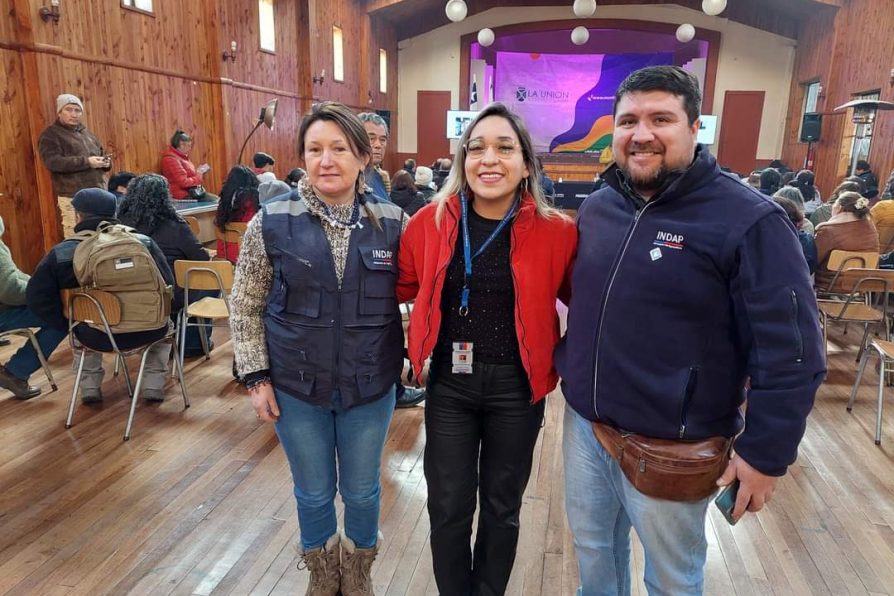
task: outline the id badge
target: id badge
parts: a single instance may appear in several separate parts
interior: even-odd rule
[[[452,374],[472,374],[473,370],[473,342],[453,342],[452,361]]]

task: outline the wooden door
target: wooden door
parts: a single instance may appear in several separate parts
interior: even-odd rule
[[[450,91],[417,91],[417,163],[421,165],[431,164],[436,159],[444,157],[451,157],[449,141],[446,137],[446,120],[447,112],[450,108]]]
[[[765,95],[765,91],[726,91],[725,96],[718,147],[716,153],[719,165],[731,168],[735,172],[746,175],[755,169],[757,160],[757,150]]]

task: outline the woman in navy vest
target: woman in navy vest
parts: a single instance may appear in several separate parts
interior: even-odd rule
[[[440,594],[496,595],[505,593],[516,555],[522,497],[531,472],[533,454],[544,413],[545,396],[555,388],[558,380],[551,354],[560,337],[556,300],[569,301],[569,277],[577,241],[575,223],[548,204],[540,184],[541,176],[532,141],[521,119],[502,104],[492,103],[479,113],[462,135],[450,175],[438,195],[412,217],[401,240],[399,298],[416,300],[409,323],[409,356],[414,371],[423,371],[424,361],[432,357],[425,413],[426,443],[423,469],[427,480],[433,569]],[[476,502],[480,506],[474,550],[470,546]]]
[[[259,420],[273,423],[291,466],[300,528],[301,562],[311,571],[312,594],[371,594],[370,568],[379,546],[380,460],[395,401],[395,384],[403,365],[403,334],[396,296],[397,252],[406,217],[400,208],[367,194],[362,174],[371,156],[370,142],[361,121],[346,107],[334,102],[322,102],[305,117],[299,129],[298,151],[306,163],[307,175],[292,192],[265,203],[249,224],[243,239],[231,299],[231,323],[238,373],[243,376]],[[337,531],[334,497],[338,489],[345,505],[343,534]]]

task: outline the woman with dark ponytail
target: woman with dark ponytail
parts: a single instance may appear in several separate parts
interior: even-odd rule
[[[224,182],[217,208],[217,212],[214,223],[222,232],[228,223],[242,223],[250,221],[259,209],[259,181],[256,175],[247,167],[243,165],[237,165],[231,169]],[[228,243],[218,240],[217,247],[217,255],[223,257],[236,264],[240,247],[236,244]]]

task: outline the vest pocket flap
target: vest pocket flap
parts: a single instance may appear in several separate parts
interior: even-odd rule
[[[379,247],[361,246],[359,249],[362,259],[366,268],[372,271],[386,271],[392,273],[397,273],[396,251],[391,248]]]
[[[359,396],[364,399],[375,397],[383,394],[386,389],[390,386],[382,376],[382,371],[376,368],[359,368],[356,375]]]
[[[378,304],[379,305],[361,304],[360,314],[386,314],[394,307],[390,302],[396,300],[396,288],[397,276],[396,251],[390,248],[368,247],[360,247],[359,249],[364,266],[362,285],[364,298],[390,299],[386,305]]]
[[[322,296],[322,292],[319,286],[304,283],[292,285],[287,287],[286,305],[286,312],[314,318],[318,318],[320,314]]]

